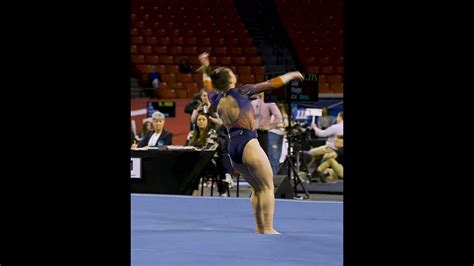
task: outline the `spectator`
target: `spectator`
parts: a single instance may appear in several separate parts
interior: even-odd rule
[[[144,138],[148,133],[149,132],[153,130],[153,126],[152,122],[148,121],[145,121],[142,126],[142,129],[140,133],[139,138],[140,140]]]
[[[266,153],[269,159],[272,168],[273,174],[277,174],[279,167],[279,161],[281,153],[281,145],[283,138],[280,128],[283,128],[282,117],[281,113],[278,107],[275,103],[264,103],[264,92],[258,94],[258,99],[251,102],[254,109],[254,118],[255,118],[259,142],[262,148]]]
[[[151,89],[144,91],[147,93],[147,97],[152,98],[156,98],[156,97],[159,87],[161,80],[161,75],[157,70],[155,66],[152,66],[150,70],[149,76],[149,80],[151,84]]]
[[[338,149],[325,154],[324,155],[321,163],[313,174],[313,179],[315,176],[320,178],[322,182],[326,182],[327,178],[334,179],[343,179],[343,135],[338,135],[335,140],[335,147]]]
[[[336,120],[334,117],[329,115],[327,106],[322,109],[322,116],[320,117],[318,117],[317,124],[319,128],[323,130],[329,127],[334,124]]]
[[[326,144],[319,147],[314,148],[309,151],[309,154],[313,157],[312,160],[313,161],[326,153],[329,153],[338,149],[334,146],[335,140],[337,135],[343,135],[343,112],[340,112],[336,119],[337,123],[331,126],[324,130],[319,129],[313,122],[312,127],[314,130],[316,135],[320,137],[328,137]]]
[[[165,115],[158,111],[153,113],[152,117],[152,121],[154,130],[148,132],[143,139],[139,142],[138,147],[154,147],[164,145],[172,145],[172,140],[173,134],[165,130],[164,131],[165,119]]]
[[[210,127],[211,125],[209,122],[208,115],[203,113],[199,113],[196,120],[196,128],[188,133],[186,145],[189,146],[193,146],[200,149],[204,149],[215,150],[218,145],[218,136],[216,131]]]
[[[188,74],[193,72],[193,69],[191,65],[190,67],[188,60],[185,58],[184,58],[180,60],[179,68],[179,72],[182,73]]]

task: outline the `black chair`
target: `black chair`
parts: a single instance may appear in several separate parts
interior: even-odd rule
[[[211,185],[210,190],[211,188],[210,194],[211,198],[213,196],[214,188],[214,184],[218,184],[219,180],[219,175],[217,167],[216,167],[212,161],[211,161],[206,168],[206,169],[201,179],[201,196],[205,195],[204,194],[204,184],[209,181],[211,181]],[[228,186],[225,187],[228,197],[230,197],[230,191]]]

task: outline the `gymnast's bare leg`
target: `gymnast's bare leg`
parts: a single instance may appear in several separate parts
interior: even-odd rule
[[[260,145],[257,139],[252,139],[245,146],[243,154],[243,160],[244,164],[240,164],[232,161],[234,168],[242,174],[252,187],[253,191],[251,198],[252,207],[256,222],[256,232],[263,234],[280,234],[273,227],[273,221],[275,204],[274,193],[273,175],[270,163],[266,155]]]

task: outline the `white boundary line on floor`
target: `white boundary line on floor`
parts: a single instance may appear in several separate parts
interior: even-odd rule
[[[249,198],[245,197],[217,197],[197,196],[175,195],[171,195],[149,194],[142,194],[132,193],[131,196],[148,197],[153,197],[174,198],[184,198],[189,199],[193,198],[198,199],[206,199],[225,200],[229,200],[233,199],[238,200],[249,200]],[[276,199],[276,201],[300,202],[309,203],[324,203],[339,204],[343,204],[343,201],[319,201],[311,200],[281,199]]]

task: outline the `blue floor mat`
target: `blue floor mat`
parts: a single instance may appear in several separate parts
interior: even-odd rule
[[[316,265],[343,265],[343,202],[282,200],[276,200],[274,226],[282,235],[264,235],[255,233],[255,226],[249,198],[233,198],[150,195],[133,194],[131,200],[131,257],[133,266],[158,265]]]

